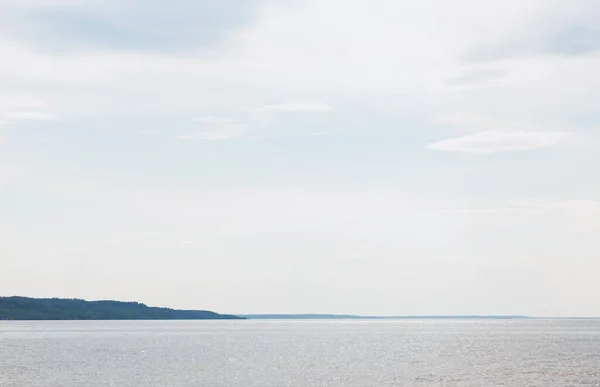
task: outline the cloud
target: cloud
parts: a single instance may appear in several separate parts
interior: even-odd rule
[[[279,114],[298,113],[322,113],[331,112],[335,109],[332,106],[325,103],[317,102],[319,103],[294,103],[272,104],[266,104],[261,107],[248,109],[249,118],[252,122],[254,127],[260,127],[264,128],[276,122]]]
[[[555,208],[563,211],[570,215],[579,219],[586,220],[594,219],[600,225],[600,201],[596,200],[567,200],[555,203],[554,204]]]
[[[468,61],[477,62],[492,61],[539,56],[572,57],[596,53],[600,51],[600,30],[597,25],[600,21],[600,4],[594,0],[575,0],[568,6],[559,0],[550,0],[533,5],[532,12],[522,14],[520,18],[513,20],[511,28],[500,33],[496,36],[487,36],[479,43],[469,48],[463,58]]]
[[[4,118],[8,120],[36,120],[40,121],[49,120],[53,120],[57,119],[57,117],[49,114],[37,112],[8,112],[3,114],[0,113],[0,117]]]
[[[237,119],[228,117],[208,116],[200,116],[192,119],[192,122],[199,122],[201,127],[200,130],[188,135],[181,135],[176,138],[183,139],[212,140],[223,140],[237,138],[247,136],[249,132],[249,127],[246,123],[240,122]]]
[[[600,29],[596,26],[586,27],[588,26],[575,25],[568,26],[554,33],[546,44],[546,50],[559,55],[573,55],[571,56],[584,55],[600,51]]]
[[[264,0],[249,1],[245,0],[175,0],[167,7],[162,0],[109,0],[105,1],[89,0],[32,1],[26,0],[21,5],[19,1],[0,2],[0,32],[7,36],[14,35],[26,40],[39,51],[59,51],[90,50],[98,47],[125,50],[140,50],[172,53],[212,47],[227,37],[232,31],[253,23],[256,19],[258,9]]]
[[[229,124],[236,123],[237,119],[225,117],[209,116],[202,116],[200,117],[196,117],[191,120],[194,122],[199,122],[211,124]]]
[[[511,152],[524,151],[551,146],[556,144],[570,137],[572,133],[566,132],[514,132],[486,131],[470,135],[446,139],[427,144],[426,147],[433,150],[471,154],[488,154],[504,152]]]
[[[23,9],[28,9],[35,8],[33,9],[46,8],[52,8],[70,6],[76,6],[89,5],[91,0],[55,0],[51,1],[43,0],[2,0],[1,5],[8,7],[13,7]]]
[[[0,160],[0,184],[6,184],[13,183],[17,181],[29,173],[29,169],[22,165],[11,163],[5,163],[4,160]],[[1,138],[0,143],[1,145]]]
[[[24,95],[15,95],[11,96],[7,95],[0,95],[0,111],[5,110],[11,109],[32,108],[43,108],[47,106],[46,102],[36,98],[30,96]]]
[[[180,135],[176,137],[179,139],[186,140],[190,139],[205,140],[224,140],[248,136],[249,130],[248,125],[241,123],[233,123],[231,124],[210,125],[192,134],[186,135]]]
[[[497,214],[509,214],[532,215],[544,215],[563,208],[570,201],[553,201],[531,198],[527,199],[519,199],[498,203],[488,203],[484,205],[451,209],[445,212],[455,213],[476,214],[488,214],[492,215]]]
[[[307,135],[310,137],[316,137],[332,135],[333,134],[341,132],[338,130],[336,131],[332,131],[314,132]]]
[[[162,130],[154,129],[147,129],[149,130],[144,130],[140,131],[141,136],[142,135],[146,135],[150,136],[153,135],[157,135],[163,133],[163,131]]]
[[[501,78],[506,74],[505,70],[496,68],[474,68],[464,71],[459,75],[454,76],[447,79],[446,84],[454,86],[469,86],[490,85],[494,81]]]
[[[327,104],[323,103],[287,103],[289,104],[284,104],[264,105],[263,107],[252,110],[267,112],[325,112],[332,111],[333,107]]]
[[[497,203],[476,207],[466,207],[453,209],[444,211],[446,213],[455,214],[478,215],[489,217],[495,221],[499,221],[502,218],[506,220],[510,219],[515,220],[526,220],[538,223],[544,220],[549,222],[548,225],[559,227],[564,227],[572,231],[590,231],[600,229],[600,201],[594,200],[580,200],[576,199],[554,200],[549,200],[532,198],[528,199],[510,200],[504,203]]]
[[[434,116],[428,120],[428,124],[434,126],[438,126],[467,127],[471,128],[489,124],[489,118],[483,117],[483,116],[471,113],[452,112],[447,114],[439,114]]]
[[[28,110],[31,109],[43,108],[47,106],[46,102],[29,96],[24,96],[0,96],[0,125],[9,123],[13,121],[23,121],[28,120],[39,121],[54,120],[58,117],[42,112]]]

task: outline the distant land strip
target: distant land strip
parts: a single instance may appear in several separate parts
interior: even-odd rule
[[[532,318],[527,316],[513,315],[434,315],[412,316],[371,316],[349,315],[325,314],[251,314],[243,315],[238,315],[247,319],[258,320],[285,320],[289,319],[306,320],[319,320],[332,319],[339,320],[344,319],[383,320],[397,320],[401,319],[410,320],[435,319],[527,319]]]
[[[180,310],[158,307],[150,307],[144,304],[136,302],[106,301],[88,301],[80,299],[42,298],[33,298],[14,296],[10,297],[0,297],[0,320],[225,320],[246,319],[243,317],[218,313],[202,310]]]

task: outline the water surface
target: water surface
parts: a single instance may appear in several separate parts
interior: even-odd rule
[[[451,321],[443,320],[345,321],[138,321],[0,322],[0,387],[199,387],[280,387],[321,386],[325,387],[430,386],[484,387],[495,386],[525,387],[544,386],[600,386],[600,320],[485,320]]]

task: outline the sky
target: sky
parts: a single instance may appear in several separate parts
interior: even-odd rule
[[[0,295],[135,300],[152,305],[213,310],[226,313],[345,313],[379,315],[468,314],[520,314],[536,316],[600,316],[600,259],[600,182],[595,171],[600,162],[600,3],[596,0],[374,0],[370,2],[351,0],[0,0]]]

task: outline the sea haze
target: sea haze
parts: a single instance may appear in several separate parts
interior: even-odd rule
[[[596,386],[600,384],[600,320],[554,320],[532,319],[482,320],[431,320],[382,320],[188,321],[102,321],[0,322],[0,387],[199,387],[294,387],[317,386],[327,387],[428,386],[486,387],[496,386],[536,387]]]

